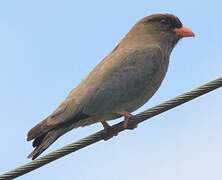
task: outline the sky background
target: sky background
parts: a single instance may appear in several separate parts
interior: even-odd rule
[[[172,13],[178,16],[185,26],[195,32],[196,38],[184,38],[174,49],[171,56],[168,72],[159,90],[148,103],[133,114],[135,114],[217,78],[222,76],[222,44],[221,1],[202,1],[198,0],[174,1],[150,1],[144,0],[130,1],[126,0],[100,1],[59,1],[53,0],[21,1],[0,1],[0,8],[0,108],[1,115],[0,138],[1,145],[0,152],[0,174],[31,161],[25,157],[32,151],[31,142],[26,142],[26,135],[29,129],[49,115],[64,99],[67,95],[118,43],[135,23],[143,17],[155,13]],[[179,180],[196,179],[207,180],[211,179],[222,180],[221,168],[222,156],[222,126],[221,117],[222,89],[218,89],[210,93],[167,112],[161,114],[139,125],[135,131],[125,131],[107,142],[102,141],[76,152],[16,179],[27,180],[52,179],[56,180],[67,179],[86,180],[90,179],[105,180],[122,179],[133,180],[137,179],[142,180],[152,179],[157,180]],[[102,129],[102,125],[98,123],[88,127],[76,129],[64,135],[51,146],[44,154],[50,152]],[[109,123],[117,123],[120,119]]]

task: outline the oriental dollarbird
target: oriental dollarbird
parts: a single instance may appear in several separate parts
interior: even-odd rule
[[[67,97],[55,111],[29,131],[27,139],[29,141],[34,139],[33,143],[34,151],[27,157],[34,159],[50,146],[54,141],[67,132],[75,128],[89,125],[94,123],[101,122],[104,128],[104,135],[108,134],[109,126],[106,121],[115,119],[124,116],[124,128],[128,128],[128,118],[132,116],[130,113],[136,110],[143,105],[150,99],[160,86],[166,74],[169,62],[169,58],[172,50],[179,40],[185,37],[193,37],[194,35],[192,31],[182,25],[181,21],[176,16],[169,14],[156,14],[145,17],[136,23],[132,28],[120,42],[89,74],[78,86],[71,91]],[[104,136],[105,140],[111,138]]]

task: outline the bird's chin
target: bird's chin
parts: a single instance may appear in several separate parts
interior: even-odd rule
[[[182,38],[182,37],[178,35],[177,34],[173,41],[174,47]]]

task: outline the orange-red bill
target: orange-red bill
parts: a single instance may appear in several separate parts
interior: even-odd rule
[[[185,27],[180,27],[182,28],[175,28],[174,31],[179,35],[182,37],[194,37],[195,36],[193,32],[189,29]]]

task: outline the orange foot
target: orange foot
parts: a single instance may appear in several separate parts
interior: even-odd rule
[[[124,128],[127,129],[134,129],[138,126],[136,125],[134,125],[131,127],[128,126],[128,119],[133,116],[133,115],[126,111],[121,111],[116,113],[124,116]]]
[[[105,121],[101,121],[102,124],[104,128],[103,132],[104,130],[104,134],[103,139],[106,141],[112,138],[113,136],[109,136],[108,133],[109,135],[110,128],[109,124]],[[116,136],[118,135],[118,132],[115,132],[114,136]]]

